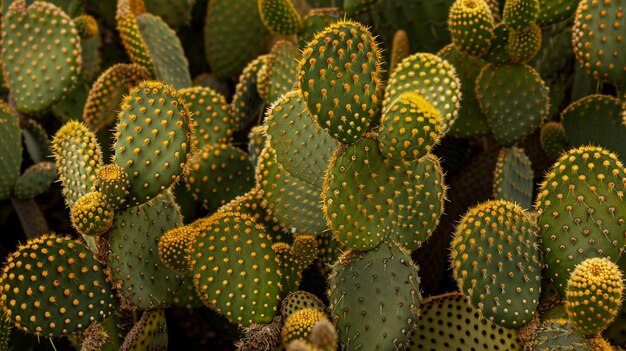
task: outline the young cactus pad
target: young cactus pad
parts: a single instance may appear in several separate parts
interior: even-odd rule
[[[190,114],[185,103],[173,87],[157,81],[144,81],[132,89],[122,102],[116,128],[115,155],[112,162],[125,169],[129,176],[130,186],[130,192],[128,201],[132,204],[141,204],[151,199],[169,187],[180,178],[189,157],[191,128],[192,124]]]
[[[13,323],[21,330],[43,336],[57,336],[74,334],[83,330],[93,322],[100,322],[117,309],[118,304],[104,271],[106,269],[81,242],[51,234],[32,239],[19,247],[18,251],[9,256],[0,279],[0,299],[4,311]]]
[[[481,314],[496,324],[508,328],[520,328],[531,321],[538,306],[541,289],[541,257],[535,224],[531,216],[516,204],[502,200],[493,200],[478,205],[470,209],[463,217],[456,230],[452,244],[451,265],[460,290],[469,297],[473,306],[479,310]]]
[[[301,90],[308,109],[323,129],[327,129],[330,135],[340,142],[350,144],[356,141],[368,128],[371,120],[376,114],[382,93],[381,70],[381,58],[378,46],[369,30],[359,23],[350,21],[340,21],[332,24],[319,34],[305,47],[300,65],[299,81]]]
[[[552,280],[560,296],[564,297],[568,278],[576,266],[586,258],[597,257],[606,257],[615,262],[619,258],[620,252],[626,241],[626,225],[624,217],[626,213],[626,205],[623,198],[623,192],[626,185],[626,172],[623,165],[613,153],[600,147],[585,146],[565,152],[547,174],[541,185],[535,206],[539,216],[538,221],[547,276]]]

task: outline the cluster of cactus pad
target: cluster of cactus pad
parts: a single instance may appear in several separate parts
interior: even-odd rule
[[[0,201],[0,219],[7,235],[0,242],[4,259],[0,280],[0,350],[43,347],[46,338],[53,347],[90,351],[175,349],[187,342],[241,351],[432,350],[626,350],[626,310],[623,306],[626,262],[626,116],[626,5],[625,0],[194,0],[124,0],[93,2],[78,0],[6,0],[2,3],[0,117]]]

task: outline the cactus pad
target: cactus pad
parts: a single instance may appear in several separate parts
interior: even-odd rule
[[[453,66],[447,61],[436,55],[425,53],[416,53],[404,59],[391,74],[383,103],[383,110],[403,93],[407,91],[415,92],[424,98],[440,111],[443,122],[442,133],[446,133],[457,119],[461,96],[460,81]]]
[[[259,14],[257,0],[216,0],[210,2],[207,11],[204,30],[205,52],[207,60],[212,70],[221,78],[227,78],[236,77],[250,61],[262,53],[269,38],[269,33],[263,23]]]
[[[59,8],[51,3],[37,0],[28,6],[25,0],[16,0],[11,3],[8,11],[3,15],[2,46],[2,63],[6,81],[15,99],[17,108],[22,111],[29,113],[35,113],[43,111],[62,99],[64,95],[71,91],[77,81],[81,66],[81,55],[80,38],[70,17]]]
[[[291,315],[297,312],[305,309],[312,310],[316,310],[326,314],[326,307],[322,301],[312,293],[304,291],[295,291],[288,294],[283,300],[281,306],[281,312],[282,316],[285,320]]]
[[[102,166],[102,153],[99,145],[94,133],[87,128],[84,124],[74,121],[70,121],[61,127],[56,133],[51,145],[52,152],[56,160],[56,168],[63,187],[62,191],[66,204],[72,208],[74,202],[87,193],[95,190],[94,184],[97,170]]]
[[[597,335],[609,325],[616,317],[620,309],[624,285],[622,273],[617,265],[606,258],[597,257],[585,260],[576,267],[568,279],[566,291],[566,310],[571,324],[580,332],[585,335]]]
[[[406,343],[418,317],[417,309],[421,300],[418,269],[413,263],[408,252],[395,244],[384,242],[374,249],[364,252],[350,251],[336,263],[329,278],[329,293],[331,316],[338,330],[341,344],[345,350],[377,349],[382,350],[389,350]]]
[[[523,63],[532,60],[537,54],[541,48],[542,40],[542,34],[541,29],[537,24],[532,24],[528,29],[521,31],[509,30],[509,37],[507,47],[507,52],[513,63]]]
[[[561,118],[566,137],[572,146],[578,146],[591,144],[605,147],[612,151],[617,153],[618,157],[626,157],[626,145],[623,140],[626,136],[626,126],[623,122],[623,117],[621,114],[621,104],[619,99],[609,95],[593,94],[585,97],[572,103],[561,112]]]
[[[550,121],[544,124],[541,129],[540,138],[541,145],[546,154],[552,159],[558,159],[562,153],[569,149],[569,142],[565,133],[564,127],[562,123]]]
[[[494,195],[496,199],[501,199],[519,204],[522,208],[527,209],[531,208],[533,196],[533,172],[530,160],[526,155],[523,149],[516,147],[510,148],[503,148],[498,155],[498,159],[494,173]]]
[[[476,92],[481,108],[485,114],[494,137],[498,143],[504,146],[510,146],[528,135],[542,124],[548,113],[550,101],[549,100],[548,89],[537,73],[532,67],[523,64],[515,65],[497,65],[489,64],[483,68],[476,82]],[[520,96],[519,92],[523,92],[524,96]]]
[[[96,188],[103,196],[107,203],[115,208],[121,208],[126,203],[126,199],[129,193],[130,181],[129,183],[128,175],[122,167],[112,164],[106,165],[97,170],[96,174],[97,176],[94,184]]]
[[[501,327],[487,320],[480,315],[479,311],[473,308],[465,296],[459,292],[430,297],[421,301],[420,315],[417,321],[417,327],[411,339],[411,343],[407,350],[412,351],[438,351],[459,348],[463,350],[473,350],[496,351],[502,350],[519,351],[522,347],[516,339],[516,331]]]
[[[20,176],[20,169],[22,162],[22,133],[19,124],[19,118],[12,113],[8,105],[0,100],[0,140],[3,140],[0,144],[0,169],[3,169],[0,173],[0,199],[5,199],[10,197],[14,187]]]
[[[508,328],[520,328],[531,321],[538,306],[541,289],[541,257],[535,225],[531,216],[516,204],[502,200],[495,200],[480,204],[470,209],[463,217],[457,228],[452,242],[451,265],[460,290],[471,299],[471,303],[487,318],[496,324]]]
[[[418,159],[430,152],[432,147],[437,145],[442,135],[442,122],[440,111],[419,95],[408,91],[400,96],[382,113],[381,126],[378,132],[380,150],[385,158],[410,161]]]
[[[322,128],[326,129],[338,141],[344,143],[353,143],[366,131],[370,124],[370,120],[375,116],[382,92],[381,71],[381,58],[378,46],[369,30],[359,23],[350,21],[335,22],[318,34],[305,47],[300,65],[299,81],[301,90],[308,109]]]
[[[236,197],[243,194],[254,186],[254,170],[248,154],[228,144],[207,144],[190,158],[188,169],[185,173],[185,182],[194,199],[207,208],[214,209],[225,204]]]
[[[198,232],[190,249],[191,264],[195,286],[203,302],[234,323],[245,326],[255,323],[270,323],[276,313],[281,291],[281,276],[278,259],[271,248],[272,242],[262,226],[254,222],[246,215],[227,212],[219,212],[211,217],[195,222]]]
[[[308,111],[299,91],[293,91],[284,95],[269,108],[265,122],[269,145],[276,151],[277,161],[293,176],[315,185],[321,189],[324,175],[328,167],[329,160],[337,149],[337,142],[317,125]]]
[[[73,226],[80,234],[90,236],[99,235],[103,234],[110,229],[113,223],[114,215],[114,208],[106,201],[106,197],[101,193],[96,191],[88,193],[78,199],[75,203],[71,210],[71,220]]]
[[[582,334],[575,330],[569,321],[562,319],[544,321],[535,331],[534,338],[530,346],[532,351],[551,351],[555,350],[574,351],[609,351],[597,348],[590,340],[585,338]]]
[[[621,0],[607,0],[603,1],[581,0],[576,11],[573,33],[573,40],[574,52],[581,66],[585,67],[589,73],[593,73],[595,78],[619,84],[626,83],[626,52],[624,48],[624,18],[626,11],[624,4]]]
[[[9,256],[0,280],[0,298],[5,313],[16,326],[24,331],[44,336],[56,336],[73,334],[79,332],[94,322],[102,321],[117,308],[117,302],[104,272],[105,268],[82,243],[65,237],[59,237],[52,234],[31,239],[24,245],[19,246],[18,251]]]
[[[178,210],[170,195],[166,193],[144,204],[121,211],[116,211],[114,222],[108,234],[110,249],[110,254],[108,258],[108,265],[111,269],[112,277],[118,289],[118,295],[124,306],[131,308],[146,309],[157,308],[172,303],[176,290],[180,287],[181,274],[171,270],[161,262],[158,252],[158,242],[160,237],[169,230],[181,224]]]
[[[401,61],[410,55],[410,44],[408,36],[405,30],[399,29],[394,35],[392,44],[390,64],[390,70],[394,70]]]
[[[576,10],[580,1],[547,0],[542,0],[539,7],[539,11],[537,21],[539,25],[544,26],[554,23],[562,21],[572,16]]]
[[[331,162],[325,181],[322,196],[325,217],[331,229],[340,242],[349,247],[358,250],[368,250],[377,246],[386,236],[411,251],[421,246],[428,238],[436,225],[443,210],[443,202],[445,198],[445,187],[443,183],[443,175],[437,158],[430,155],[419,160],[408,163],[385,158],[380,152],[377,140],[369,137],[360,140],[350,147],[346,146],[338,151]]]
[[[452,41],[459,51],[463,52],[471,56],[483,56],[490,48],[492,39],[494,35],[493,30],[493,18],[489,5],[483,0],[457,0],[452,5],[449,12],[448,23],[448,27],[451,33]]]
[[[146,49],[149,54],[154,72],[157,79],[172,85],[177,89],[188,88],[191,84],[191,79],[188,66],[188,62],[179,39],[176,34],[161,18],[148,13],[136,16],[136,20],[139,31]]]
[[[261,116],[263,101],[257,89],[257,77],[259,70],[268,63],[268,58],[265,54],[248,63],[239,77],[239,81],[235,89],[235,93],[232,100],[230,110],[232,118],[232,123],[236,131],[243,129],[249,122]]]
[[[297,87],[298,62],[301,58],[300,52],[296,46],[289,41],[281,40],[276,43],[268,55],[268,60],[266,64],[266,75],[267,73],[265,88],[262,93],[265,97],[269,104],[279,98],[282,94],[287,93]]]
[[[302,25],[302,21],[291,0],[258,0],[258,10],[262,21],[267,29],[271,32],[275,34],[289,35],[296,34]]]
[[[138,64],[125,64],[121,63],[112,66],[102,73],[94,83],[91,88],[88,95],[83,112],[83,119],[89,128],[96,131],[106,128],[112,124],[115,120],[118,108],[124,96],[130,88],[140,82],[149,78],[149,73],[146,68]]]
[[[538,220],[546,269],[546,276],[552,280],[560,296],[564,297],[567,280],[577,264],[586,258],[599,257],[606,257],[615,262],[619,257],[621,248],[626,244],[626,225],[625,221],[626,207],[622,194],[626,185],[626,172],[623,165],[614,154],[600,147],[585,146],[567,151],[551,168],[540,186],[535,208],[539,215]]]
[[[118,122],[116,128],[115,154],[113,162],[117,165],[125,169],[129,176],[130,186],[130,194],[128,200],[130,204],[141,204],[154,197],[177,181],[182,173],[189,157],[191,128],[190,114],[187,109],[183,100],[173,87],[156,81],[145,81],[130,90],[129,95],[124,97],[118,117]]]
[[[538,0],[507,0],[503,10],[503,21],[510,30],[515,31],[523,31],[527,29],[536,22],[536,20],[539,14],[540,4]]]
[[[229,107],[224,96],[220,94],[208,87],[195,86],[195,87],[177,90],[181,97],[189,104],[188,109],[192,116],[195,124],[194,128],[193,137],[198,143],[196,147],[201,148],[205,145],[211,143],[229,143],[232,139],[233,131],[233,127],[229,113]]]
[[[190,269],[188,253],[188,247],[194,240],[195,233],[193,225],[187,225],[169,230],[159,238],[158,245],[158,251],[161,261],[169,268],[174,271],[181,273],[188,273]]]
[[[300,339],[307,339],[311,333],[314,325],[319,321],[327,318],[325,313],[317,309],[310,309],[306,308],[297,311],[290,315],[285,320],[282,332],[282,339],[285,346],[292,341]]]
[[[344,14],[343,9],[330,7],[328,8],[313,8],[304,16],[301,31],[297,34],[298,38],[298,48],[304,48],[308,42],[315,38],[316,34],[332,24],[342,19]]]

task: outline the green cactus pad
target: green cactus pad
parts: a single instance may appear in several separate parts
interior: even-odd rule
[[[533,68],[525,64],[511,65],[500,65],[488,64],[483,69],[476,81],[476,92],[481,108],[487,117],[487,120],[494,137],[498,143],[504,146],[511,146],[532,132],[542,124],[548,113],[550,101],[547,87]],[[523,91],[523,96],[518,94]]]
[[[20,330],[42,336],[58,336],[78,333],[92,323],[101,321],[117,309],[117,303],[105,273],[105,268],[93,255],[88,248],[81,243],[72,239],[51,234],[31,239],[24,245],[19,246],[18,251],[9,256],[3,270],[0,280],[0,298],[4,312]]]
[[[448,27],[451,34],[452,42],[458,50],[472,56],[480,57],[487,53],[490,47],[494,35],[493,30],[494,26],[494,22],[489,5],[483,0],[458,0],[453,3],[449,13],[448,22]]]
[[[291,0],[257,0],[258,4],[258,10],[262,21],[266,28],[272,33],[276,34],[289,35],[296,34],[302,26],[302,21],[298,13]]]
[[[300,51],[291,41],[279,40],[272,48],[268,56],[266,71],[267,74],[264,95],[268,103],[272,103],[282,95],[298,87],[297,86],[298,62],[301,58]]]
[[[503,21],[510,30],[515,31],[522,31],[526,30],[535,23],[539,14],[540,4],[538,0],[506,0],[503,12]],[[542,5],[543,7],[543,0]]]
[[[198,232],[190,249],[191,264],[195,286],[203,302],[234,323],[245,326],[255,323],[270,323],[274,317],[280,299],[281,285],[281,275],[278,259],[271,248],[272,242],[262,226],[254,222],[246,215],[227,212],[219,212],[212,216],[195,222]]]
[[[390,64],[390,70],[394,70],[401,61],[410,55],[410,44],[409,39],[407,34],[405,30],[399,29],[394,35],[392,44]]]
[[[98,35],[99,33],[98,24],[95,18],[86,14],[84,14],[74,18],[73,21],[75,28],[78,34],[81,39],[88,39]]]
[[[265,204],[257,185],[244,194],[235,198],[228,203],[220,207],[218,211],[227,212],[235,212],[248,215],[251,219],[265,227],[274,242],[281,242],[286,241],[285,234],[280,226],[275,219],[266,212],[264,208]],[[291,235],[286,236],[291,238]]]
[[[168,332],[164,309],[154,309],[143,312],[141,319],[134,325],[127,335],[119,351],[142,351],[146,350],[153,351],[168,351]]]
[[[162,18],[172,29],[177,30],[182,27],[190,24],[192,19],[192,10],[197,0],[147,0],[145,5],[148,11],[153,14]]]
[[[220,94],[208,87],[195,86],[195,87],[177,90],[181,97],[189,104],[188,109],[192,116],[195,124],[192,138],[198,141],[196,147],[201,148],[206,144],[221,143],[228,143],[232,140],[234,131],[229,112],[229,107],[224,96]]]
[[[547,0],[542,0],[539,7],[539,11],[537,21],[540,26],[544,26],[558,22],[560,22],[572,16],[576,10],[580,1]]]
[[[0,144],[0,167],[3,171],[0,174],[0,199],[5,199],[10,197],[14,187],[20,176],[20,169],[22,161],[22,133],[19,124],[19,118],[13,114],[7,104],[0,100],[0,140],[3,140]]]
[[[74,121],[70,121],[61,127],[54,136],[51,146],[52,152],[56,161],[56,169],[63,187],[62,192],[67,206],[72,207],[75,201],[87,193],[95,190],[94,184],[97,170],[101,167],[103,163],[101,150],[94,133],[91,131],[82,123]]]
[[[566,137],[572,146],[578,146],[591,144],[605,147],[610,150],[617,153],[618,157],[626,157],[626,144],[623,142],[626,137],[626,126],[623,122],[622,110],[620,100],[609,95],[594,94],[573,102],[561,112],[561,118]]]
[[[291,250],[295,260],[302,266],[304,270],[315,261],[319,253],[318,248],[317,239],[315,235],[300,234],[295,236],[293,243],[291,245]]]
[[[418,317],[417,309],[421,300],[418,268],[414,265],[408,252],[395,244],[384,242],[375,249],[364,252],[352,251],[343,256],[335,265],[329,279],[329,293],[331,316],[339,334],[339,338],[344,350],[359,350],[363,349],[384,350],[391,350],[406,343]]]
[[[428,238],[437,224],[443,209],[443,202],[445,198],[445,187],[443,183],[443,175],[437,158],[431,155],[410,163],[384,158],[379,149],[377,140],[369,137],[360,140],[352,146],[339,149],[331,161],[325,181],[322,196],[325,217],[331,230],[340,242],[355,250],[368,250],[377,246],[387,236],[410,251],[420,247]]]
[[[174,295],[181,283],[181,274],[171,270],[163,264],[159,257],[158,250],[158,242],[160,237],[169,230],[181,224],[177,206],[170,195],[167,193],[139,206],[116,212],[113,224],[108,234],[110,253],[108,260],[108,265],[111,269],[111,274],[117,288],[118,296],[127,308],[150,309],[165,306],[173,302]]]
[[[122,43],[131,61],[146,68],[151,76],[155,73],[152,65],[152,61],[141,34],[135,17],[142,14],[147,11],[143,0],[119,0],[117,3],[115,19]]]
[[[169,187],[178,180],[183,171],[189,157],[191,128],[190,114],[183,100],[173,87],[156,81],[144,81],[132,89],[122,102],[116,127],[115,155],[112,162],[125,169],[129,176],[130,186],[129,204],[141,204],[151,199]]]
[[[552,159],[558,159],[562,153],[569,149],[569,142],[567,138],[563,124],[558,122],[551,121],[544,124],[541,129],[540,138],[541,145],[546,154]],[[587,125],[587,128],[591,127],[595,127],[595,125]]]
[[[531,208],[533,197],[533,172],[530,160],[522,148],[515,147],[503,148],[498,155],[498,159],[494,173],[494,198],[501,199],[516,203],[525,209]]]
[[[403,60],[391,74],[383,103],[383,110],[403,93],[409,91],[417,93],[440,110],[443,123],[442,133],[445,135],[457,118],[461,99],[460,81],[453,66],[447,61],[438,56],[427,53],[416,53]]]
[[[232,100],[230,110],[233,124],[235,131],[241,130],[252,121],[260,117],[262,112],[263,100],[259,95],[257,88],[257,74],[262,67],[268,63],[268,57],[265,55],[259,57],[252,61],[245,67],[239,78],[239,81],[235,89],[235,93]]]
[[[389,105],[382,115],[380,128],[378,132],[380,150],[384,157],[399,160],[413,161],[418,159],[430,152],[432,147],[438,144],[442,135],[442,122],[440,111],[418,94],[409,92],[405,92]]]
[[[624,288],[623,275],[618,266],[607,258],[595,257],[586,260],[578,264],[568,279],[566,291],[566,309],[570,322],[575,329],[585,335],[597,335],[613,321],[619,312]]]
[[[574,52],[581,66],[585,67],[588,73],[592,73],[596,79],[605,80],[613,83],[622,84],[626,82],[626,52],[624,48],[624,17],[626,13],[625,7],[621,0],[611,0],[599,1],[581,0],[577,8],[573,30],[573,40]]]
[[[59,8],[51,3],[42,1],[36,1],[28,6],[25,0],[14,0],[3,17],[2,44],[2,61],[5,80],[9,87],[19,110],[29,113],[37,113],[47,109],[62,99],[64,95],[71,91],[77,81],[81,68],[81,55],[80,38],[70,17]]]
[[[534,338],[530,346],[530,350],[535,351],[552,351],[556,350],[571,351],[610,351],[608,350],[598,349],[592,342],[583,335],[574,329],[570,322],[564,319],[558,319],[545,321],[539,325],[534,334]]]
[[[75,119],[82,114],[89,90],[88,84],[82,76],[80,76],[74,88],[65,94],[61,100],[50,108],[50,112],[60,120],[63,122],[67,122]]]
[[[53,181],[55,181],[57,176],[56,169],[53,162],[39,162],[26,169],[17,181],[14,190],[14,196],[19,199],[30,199],[46,191]]]
[[[317,310],[323,313],[326,313],[327,309],[323,302],[319,298],[313,294],[309,292],[305,291],[295,291],[289,293],[283,300],[281,306],[281,313],[284,320],[285,320],[291,315],[295,313],[304,309],[309,309]]]
[[[305,104],[300,91],[293,91],[284,95],[269,108],[265,122],[269,145],[276,151],[277,161],[293,176],[321,188],[323,184],[323,179],[330,159],[338,147],[338,143],[315,123]]]
[[[508,53],[508,42],[511,34],[508,28],[505,23],[501,22],[494,27],[494,36],[490,50],[481,58],[490,63],[499,64],[509,63],[511,59]]]
[[[192,194],[195,200],[208,209],[215,209],[249,190],[254,186],[254,169],[248,154],[228,144],[207,144],[201,149],[195,152],[189,160],[189,166],[185,174],[185,181],[187,188]]]
[[[453,44],[449,44],[437,53],[441,57],[449,62],[455,69],[461,84],[462,107],[459,111],[458,117],[456,121],[449,130],[448,135],[453,137],[468,138],[472,138],[489,134],[490,130],[485,116],[481,110],[475,94],[475,86],[476,80],[482,69],[486,64],[484,60],[480,58],[467,55],[460,52]]]
[[[316,34],[322,31],[333,23],[343,19],[344,13],[342,9],[334,7],[330,7],[328,8],[313,8],[304,16],[301,30],[297,33],[298,41],[298,47],[303,49],[309,41],[313,40]]]
[[[122,208],[122,206],[126,204],[126,198],[128,197],[130,184],[126,171],[121,167],[113,164],[109,164],[98,169],[96,173],[97,176],[94,183],[96,190],[102,194],[104,199],[107,203],[115,208]]]
[[[98,32],[95,36],[87,39],[81,38],[81,58],[82,62],[81,75],[81,79],[91,83],[101,71],[102,59],[101,49],[102,47],[102,41]]]
[[[308,109],[322,128],[326,129],[337,141],[350,144],[356,141],[369,127],[371,119],[376,115],[382,94],[381,69],[381,56],[376,41],[367,28],[358,22],[346,21],[335,22],[318,34],[305,47],[299,69],[300,88]]]
[[[169,230],[159,238],[158,245],[158,253],[161,260],[167,267],[174,271],[181,273],[188,273],[190,270],[189,258],[187,253],[189,245],[193,242],[195,234],[194,225],[187,225]]]
[[[541,289],[541,256],[535,224],[531,216],[516,204],[503,200],[493,200],[478,205],[469,209],[458,225],[452,242],[451,265],[460,290],[471,299],[472,305],[480,311],[482,315],[497,325],[507,328],[519,328],[529,323],[532,319],[538,306]]]
[[[506,351],[517,351],[523,348],[517,340],[515,330],[504,328],[492,323],[481,316],[478,310],[474,309],[464,295],[460,293],[451,293],[430,297],[423,300],[420,305],[420,315],[417,321],[417,327],[411,339],[408,351],[438,351],[458,348],[462,350]]]
[[[286,345],[295,340],[307,340],[315,324],[319,321],[324,319],[328,320],[326,315],[324,312],[317,309],[312,309],[306,308],[297,311],[290,315],[285,319],[282,331],[282,336],[283,344]]]
[[[74,228],[82,235],[91,236],[99,235],[103,234],[110,229],[113,223],[114,215],[114,209],[111,204],[107,202],[106,197],[101,193],[96,191],[88,193],[78,199],[75,203],[71,210],[71,221]]]
[[[624,302],[622,302],[622,305],[616,318],[601,335],[605,336],[609,340],[610,340],[612,344],[620,346],[623,348],[626,347],[626,309],[624,306]],[[617,263],[622,273],[626,272],[626,255],[623,253]]]
[[[320,199],[321,188],[316,187],[292,175],[278,162],[276,152],[270,145],[266,145],[259,157],[256,172],[257,183],[259,187],[259,193],[266,201],[264,206],[269,215],[277,219],[282,226],[289,230],[295,230],[303,234],[314,233],[320,233],[326,229]]]
[[[540,187],[535,207],[538,214],[538,224],[542,241],[546,276],[552,280],[559,295],[564,298],[567,280],[577,264],[587,258],[598,257],[606,257],[615,262],[619,257],[620,251],[626,241],[626,225],[625,221],[626,207],[622,195],[626,182],[626,172],[623,165],[614,154],[600,147],[584,146],[567,152],[551,167]]]
[[[204,29],[204,42],[206,58],[213,72],[217,74],[219,78],[230,78],[238,76],[247,64],[262,53],[269,38],[269,33],[263,23],[259,14],[257,0],[217,0],[209,2]]]
[[[178,89],[186,88],[191,86],[191,79],[188,66],[188,62],[179,39],[174,31],[160,18],[148,13],[144,13],[136,17],[137,25],[145,47],[150,57],[155,76],[160,81],[166,82]]]
[[[521,31],[516,31],[510,30],[509,38],[507,46],[507,51],[512,63],[523,63],[532,60],[537,54],[541,48],[542,36],[541,28],[535,24],[532,24],[527,30]]]
[[[277,243],[274,243],[271,247],[278,259],[281,273],[281,297],[290,292],[298,290],[298,288],[302,279],[302,269],[296,260],[289,244],[281,242]]]
[[[124,96],[130,88],[140,82],[149,78],[149,73],[146,68],[138,64],[126,64],[120,63],[112,66],[102,73],[94,83],[89,91],[83,114],[83,119],[89,128],[95,131],[101,130],[110,126],[116,119],[118,108]]]

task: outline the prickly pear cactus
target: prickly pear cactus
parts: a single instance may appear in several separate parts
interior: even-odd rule
[[[22,153],[21,132],[19,124],[19,120],[10,110],[8,105],[4,102],[0,102],[0,137],[2,141],[0,144],[0,151],[2,156],[0,158],[0,167],[3,171],[0,174],[0,199],[5,199],[10,196],[16,183],[20,176],[20,169],[22,161]]]
[[[261,19],[266,28],[272,33],[286,35],[296,34],[302,25],[301,18],[291,0],[258,0],[258,8]]]
[[[41,194],[46,191],[54,180],[56,180],[57,175],[54,163],[50,162],[40,162],[33,165],[24,171],[24,173],[20,176],[15,184],[14,193],[14,197],[21,199],[29,199]]]
[[[153,198],[179,180],[187,162],[191,146],[190,139],[192,124],[190,114],[184,101],[172,86],[156,81],[144,81],[132,89],[122,102],[116,127],[116,139],[114,147],[115,152],[113,163],[125,169],[129,176],[130,187],[128,200],[130,204],[141,204]]]
[[[530,160],[522,148],[515,147],[510,148],[504,148],[500,151],[494,173],[494,197],[505,200],[517,203],[523,208],[527,209],[531,208],[533,193],[533,172]]]
[[[490,8],[484,0],[456,0],[450,9],[448,21],[448,25],[451,35],[452,41],[458,50],[473,56],[481,57],[489,50],[493,36],[493,16]]]
[[[27,5],[26,0],[16,0],[11,3],[7,12],[3,15],[2,36],[2,59],[4,78],[10,89],[18,109],[27,113],[38,113],[44,111],[63,98],[76,84],[81,68],[81,53],[80,38],[71,18],[60,8],[48,2],[36,1]]]
[[[542,241],[546,275],[552,280],[560,296],[564,297],[568,279],[574,268],[586,258],[599,257],[606,257],[616,262],[619,257],[621,248],[625,245],[626,229],[623,216],[626,210],[622,194],[626,181],[626,172],[622,164],[613,153],[600,147],[584,146],[565,152],[552,167],[541,184],[535,207],[538,214],[538,224]]]
[[[83,330],[93,322],[100,322],[119,307],[103,265],[99,262],[84,244],[70,238],[49,234],[30,240],[9,257],[0,277],[1,294],[0,298],[4,311],[10,320],[21,330],[43,336],[57,336],[74,334]]]
[[[381,58],[377,43],[369,30],[358,22],[346,21],[338,21],[317,34],[313,40],[308,43],[303,52],[303,57],[300,63],[300,72],[299,76],[300,88],[308,109],[322,128],[326,129],[337,141],[349,144],[354,142],[368,129],[371,119],[376,115],[382,94],[381,69]]]
[[[482,315],[494,323],[506,328],[519,328],[529,323],[532,319],[538,306],[541,289],[541,257],[537,232],[533,218],[518,205],[504,200],[497,200],[484,203],[470,209],[463,217],[457,228],[452,242],[451,263],[454,276],[461,291],[470,298],[472,305],[480,311]]]
[[[340,342],[344,350],[357,350],[367,348],[384,350],[408,343],[408,339],[418,317],[417,310],[421,299],[418,270],[407,251],[394,243],[384,241],[376,248],[367,252],[349,251],[336,263],[329,278],[329,293],[331,317],[338,330]]]

